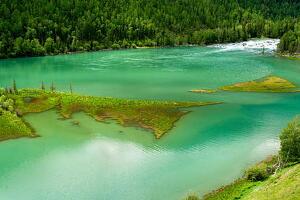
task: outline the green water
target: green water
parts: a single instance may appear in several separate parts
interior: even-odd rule
[[[42,137],[31,139],[22,139],[0,142],[0,200],[81,199],[93,200],[98,199],[120,199],[124,200],[141,199],[150,200],[181,199],[190,193],[203,194],[221,185],[229,183],[242,174],[245,168],[269,155],[276,153],[279,147],[278,134],[291,118],[300,112],[300,94],[269,94],[220,92],[215,94],[197,94],[186,92],[191,89],[204,88],[213,88],[227,84],[259,78],[270,74],[280,76],[300,85],[300,62],[252,52],[240,51],[221,51],[217,48],[181,47],[179,48],[120,50],[36,58],[25,58],[4,60],[0,60],[0,86],[7,86],[15,79],[19,87],[39,87],[42,80],[49,85],[53,81],[58,89],[67,91],[71,82],[75,93],[138,99],[163,99],[199,101],[225,101],[222,105],[192,108],[191,113],[183,117],[169,133],[160,140],[155,140],[152,134],[144,130],[119,126],[113,122],[99,123],[82,113],[78,113],[70,120],[59,120],[55,111],[25,116]],[[80,126],[72,126],[72,120],[80,120]]]

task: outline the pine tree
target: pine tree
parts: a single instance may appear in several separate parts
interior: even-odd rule
[[[70,93],[73,94],[73,90],[71,82],[70,85]]]
[[[13,81],[13,85],[12,92],[16,94],[18,93],[18,92],[15,79]]]
[[[41,89],[44,90],[45,90],[45,86],[43,81],[42,80]]]
[[[55,91],[55,87],[53,81],[50,87],[51,92],[54,92]]]

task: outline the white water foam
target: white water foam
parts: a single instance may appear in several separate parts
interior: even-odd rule
[[[276,51],[277,47],[277,46],[280,41],[279,39],[254,39],[256,40],[251,40],[243,42],[235,43],[221,44],[209,45],[208,47],[220,48],[222,52],[223,51],[235,51],[240,50],[253,51],[255,52],[259,50],[261,52],[264,48],[264,51],[268,52],[272,52]]]

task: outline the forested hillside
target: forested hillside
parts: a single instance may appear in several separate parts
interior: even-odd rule
[[[133,48],[137,46],[159,46],[187,44],[206,44],[241,41],[256,37],[281,38],[284,34],[284,41],[280,46],[280,51],[300,52],[300,23],[299,19],[300,11],[300,1],[296,0],[177,0],[91,0],[87,1],[81,0],[1,0],[0,11],[0,58],[8,57],[29,56],[64,53],[75,51],[81,51],[98,50],[108,48]]]

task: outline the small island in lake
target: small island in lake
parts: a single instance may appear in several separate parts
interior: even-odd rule
[[[218,102],[186,102],[164,101],[138,100],[132,100],[102,97],[83,96],[69,93],[65,93],[53,91],[48,91],[36,89],[24,89],[20,90],[9,90],[11,91],[2,90],[0,94],[1,97],[0,102],[0,140],[22,137],[36,137],[36,134],[31,126],[22,119],[22,116],[28,113],[33,113],[46,111],[54,108],[58,110],[60,114],[64,119],[71,118],[73,113],[82,111],[90,115],[98,121],[104,121],[107,119],[113,119],[118,121],[121,125],[128,126],[136,126],[151,130],[157,139],[161,137],[174,126],[175,122],[188,112],[180,109],[181,108],[218,104]]]
[[[289,81],[277,76],[267,76],[260,79],[255,80],[246,82],[237,83],[232,85],[222,87],[219,89],[226,91],[235,91],[256,92],[299,92],[294,84]]]
[[[295,85],[289,81],[280,77],[274,76],[267,76],[260,79],[244,82],[242,82],[231,85],[221,87],[216,90],[206,90],[202,89],[194,90],[190,90],[191,92],[200,93],[213,93],[219,91],[223,91],[244,92],[254,92],[279,93],[300,92],[296,85]]]
[[[217,90],[209,89],[193,89],[195,90],[190,90],[190,92],[199,93],[208,93],[208,94],[217,92]]]

